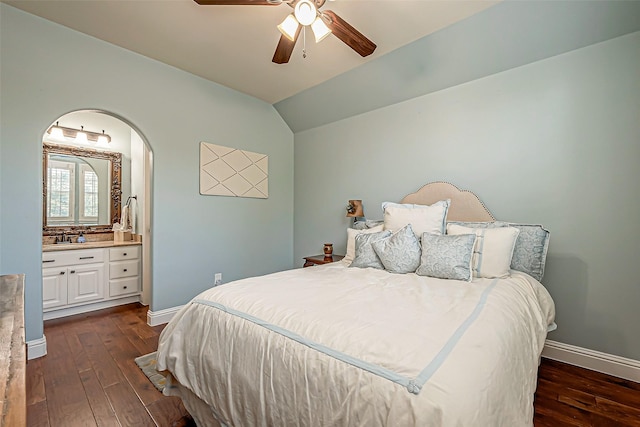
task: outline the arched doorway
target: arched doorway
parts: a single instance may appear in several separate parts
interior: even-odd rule
[[[140,246],[140,283],[141,293],[137,296],[144,305],[150,304],[152,291],[151,270],[151,205],[152,153],[149,143],[134,125],[117,114],[101,110],[79,110],[63,114],[50,124],[43,136],[43,147],[67,147],[61,152],[78,153],[82,155],[48,157],[48,150],[44,150],[43,165],[47,165],[43,172],[43,243],[50,243],[53,234],[58,241],[66,230],[74,230],[74,244],[80,235],[91,243],[114,236],[109,232],[114,221],[114,206],[129,213],[127,223],[133,235],[142,242]],[[130,302],[132,298],[122,300],[110,298],[109,279],[109,264],[105,264],[105,299],[100,304],[70,305],[71,311],[58,310],[57,314],[63,315],[90,310],[116,304],[120,301]],[[108,167],[101,167],[94,158],[96,153],[109,153],[109,160],[117,155],[119,165],[100,178],[101,170]],[[89,230],[84,234],[76,232],[84,229]],[[112,211],[104,214],[105,206]],[[48,159],[57,169],[50,167]],[[43,286],[45,278],[43,263]],[[82,133],[89,138],[80,138]],[[112,203],[113,199],[118,199],[117,203]]]

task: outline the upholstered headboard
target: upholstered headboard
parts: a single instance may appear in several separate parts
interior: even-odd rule
[[[446,182],[433,182],[425,185],[417,191],[406,196],[401,201],[401,203],[410,204],[431,205],[441,200],[450,199],[451,201],[447,216],[447,220],[452,221],[495,221],[495,219],[479,198],[473,192],[466,190],[461,190],[454,185]]]

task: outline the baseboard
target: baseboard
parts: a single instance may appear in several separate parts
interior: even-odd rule
[[[29,360],[45,356],[47,353],[46,337],[44,335],[40,338],[35,340],[31,340],[27,342],[27,359]]]
[[[543,357],[577,366],[640,383],[640,361],[621,357],[593,350],[583,348],[550,340],[547,340],[542,353]]]
[[[132,296],[92,303],[54,310],[43,312],[43,320],[50,320],[58,318],[70,316],[103,309],[136,302],[140,302],[140,296],[136,294]]]
[[[153,326],[157,326],[163,324],[168,323],[173,317],[183,306],[179,306],[166,309],[155,311],[148,310],[147,315],[147,321],[148,325]]]

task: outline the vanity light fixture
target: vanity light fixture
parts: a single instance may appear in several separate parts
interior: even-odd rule
[[[87,131],[81,125],[81,129],[77,129],[60,126],[58,121],[56,124],[50,127],[47,131],[51,136],[54,139],[60,140],[66,138],[75,139],[76,142],[85,144],[89,142],[104,144],[111,143],[111,137],[102,130],[102,133]]]
[[[56,125],[49,128],[47,132],[51,135],[52,138],[57,139],[63,139],[64,137],[63,129],[58,124],[56,121]]]
[[[84,130],[83,126],[81,126],[81,130],[76,132],[75,141],[75,142],[80,144],[84,144],[88,143],[88,136],[86,132],[84,132]]]
[[[105,132],[106,131],[102,130],[102,134],[99,134],[98,138],[97,136],[97,143],[104,145],[105,144],[110,143],[111,139],[109,135],[105,134]]]

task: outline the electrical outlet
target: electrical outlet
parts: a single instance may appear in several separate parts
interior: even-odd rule
[[[214,286],[217,286],[221,284],[222,282],[222,273],[216,273],[214,276]]]

